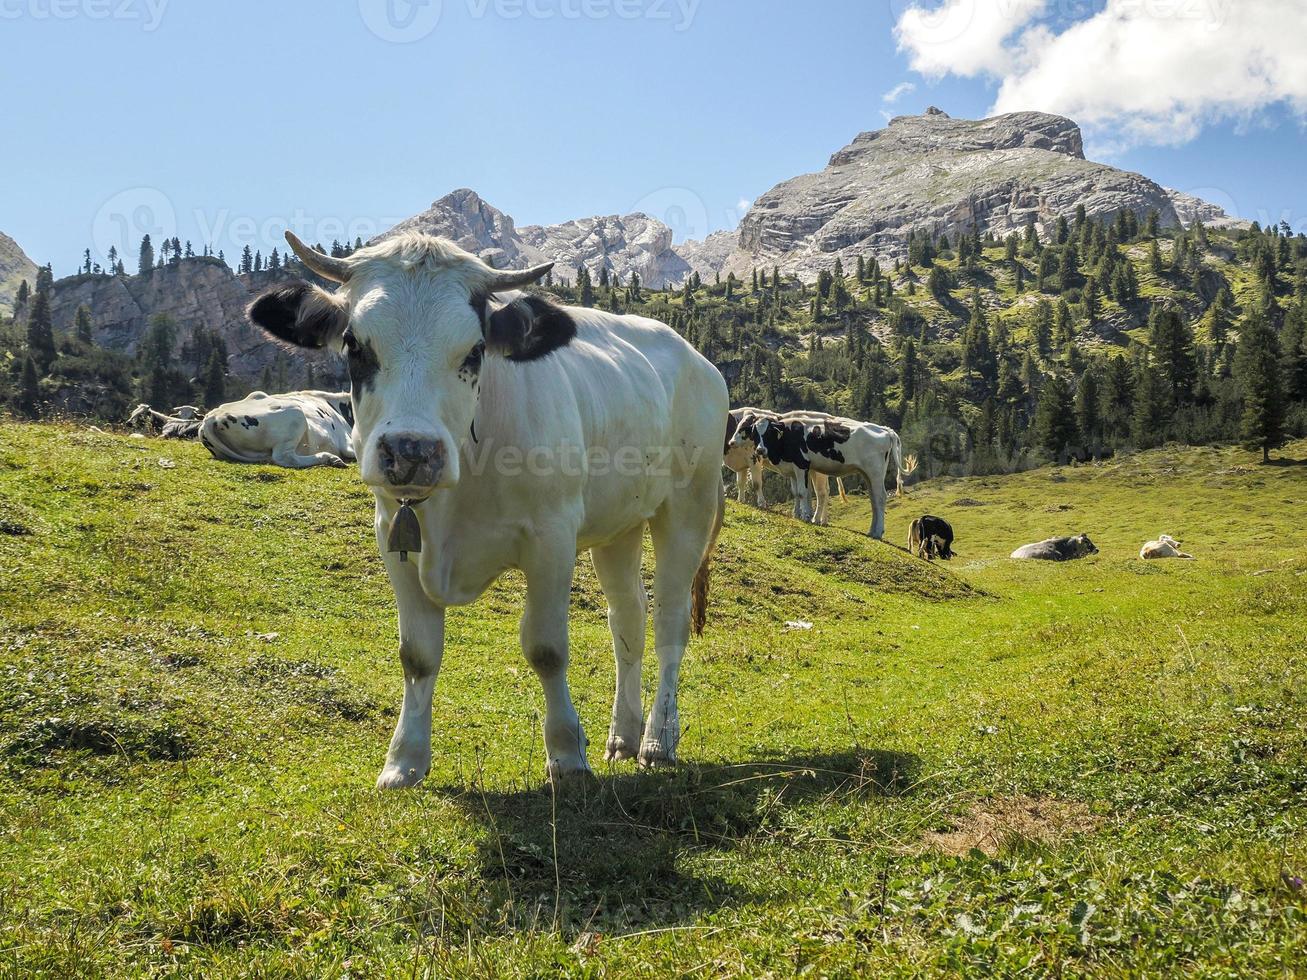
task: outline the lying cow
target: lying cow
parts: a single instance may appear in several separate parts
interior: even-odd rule
[[[1010,557],[1014,559],[1022,559],[1056,561],[1067,561],[1081,559],[1099,552],[1085,533],[1074,537],[1051,538],[1041,542],[1024,546],[1014,551]]]
[[[891,429],[874,424],[812,412],[782,414],[779,418],[761,418],[753,426],[749,436],[768,464],[790,476],[797,491],[797,509],[804,519],[813,513],[809,492],[812,477],[818,474],[830,477],[861,475],[869,485],[872,508],[872,521],[868,535],[878,540],[883,537],[887,495],[885,480],[890,464],[894,465],[898,495],[903,494],[903,478],[915,470],[915,459],[910,458],[905,468],[898,434]]]
[[[757,422],[763,418],[780,419],[780,414],[763,409],[742,408],[733,410],[729,413],[724,465],[736,475],[737,500],[746,503],[746,485],[751,483],[755,490],[757,506],[762,510],[767,507],[762,476],[764,467],[781,472],[791,483],[794,502],[794,517],[807,520],[802,512],[803,490],[797,483],[805,474],[792,467],[777,466],[759,452],[753,430]],[[815,508],[811,515],[812,523],[822,525],[828,524],[829,479],[825,474],[805,471],[815,499]],[[847,500],[842,479],[837,481],[841,499]]]
[[[187,439],[196,437],[203,420],[203,414],[197,407],[188,405],[175,407],[169,416],[153,409],[150,405],[143,403],[137,405],[126,421],[133,428],[151,427],[162,439]]]
[[[953,529],[949,523],[941,518],[928,515],[916,519],[911,523],[909,531],[908,551],[913,554],[926,560],[932,560],[937,557],[946,560],[951,560],[954,555],[952,548],[954,537]]]
[[[252,321],[283,341],[306,348],[344,346],[351,378],[360,476],[376,497],[376,536],[397,600],[405,695],[378,786],[409,787],[425,777],[431,765],[432,694],[443,655],[446,608],[472,603],[510,567],[525,573],[526,595],[520,633],[523,654],[544,687],[547,772],[553,781],[589,772],[584,734],[568,687],[568,610],[577,554],[588,548],[606,598],[616,666],[616,691],[605,758],[654,765],[675,760],[680,733],[677,706],[678,675],[690,632],[705,625],[710,555],[725,512],[721,469],[728,403],[727,387],[716,368],[667,325],[645,318],[556,305],[538,296],[499,297],[541,279],[551,267],[498,272],[446,240],[418,234],[400,235],[342,258],[324,256],[288,234],[289,245],[310,270],[341,287],[333,294],[300,281],[273,287],[249,308]],[[660,670],[647,722],[642,722],[642,668],[647,604],[641,576],[643,531],[648,525],[654,549],[654,639]]]
[[[223,404],[209,412],[201,425],[200,440],[216,459],[245,463],[271,463],[288,468],[306,468],[323,465],[341,467],[354,459],[350,438],[354,418],[349,392],[302,391],[275,395],[256,390],[240,401]]]
[[[1181,551],[1179,542],[1169,535],[1161,534],[1159,539],[1145,543],[1140,552],[1140,558],[1145,560],[1166,559],[1171,558],[1175,559],[1194,560],[1194,556]]]

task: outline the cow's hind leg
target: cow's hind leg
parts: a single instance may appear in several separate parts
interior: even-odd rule
[[[608,620],[612,638],[616,668],[615,694],[605,760],[612,761],[635,758],[639,749],[643,722],[641,680],[647,612],[647,599],[641,576],[641,564],[644,528],[642,524],[605,547],[591,549],[594,567],[608,604]]]
[[[523,654],[541,682],[545,700],[544,739],[550,781],[561,781],[590,772],[586,757],[586,742],[567,682],[567,669],[569,660],[568,611],[576,551],[574,534],[568,540],[537,541],[523,563],[527,584],[525,607],[520,626],[520,637]]]
[[[868,535],[876,540],[882,540],[885,526],[885,515],[888,495],[885,484],[886,469],[882,467],[877,473],[863,473],[864,478],[868,481],[872,510],[872,520]]]
[[[720,477],[700,471],[688,486],[678,489],[658,511],[650,523],[656,562],[654,582],[654,637],[659,666],[658,686],[645,729],[639,757],[642,767],[674,762],[680,735],[677,695],[680,667],[689,638],[691,618],[691,592],[696,575],[711,543],[721,504],[722,489]]]
[[[828,509],[830,492],[829,487],[829,479],[826,474],[810,471],[809,476],[815,501],[815,508],[812,523],[823,526],[829,523]]]

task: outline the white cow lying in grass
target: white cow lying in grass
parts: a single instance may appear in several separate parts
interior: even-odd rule
[[[257,390],[239,401],[223,404],[208,413],[200,429],[200,440],[215,458],[226,461],[248,463],[271,463],[290,468],[306,468],[324,465],[342,467],[355,458],[350,439],[354,419],[349,392],[332,393],[317,391],[304,391],[273,395]]]
[[[1173,558],[1189,560],[1194,560],[1194,556],[1185,553],[1180,550],[1180,543],[1169,535],[1163,534],[1156,540],[1150,541],[1144,544],[1140,552],[1140,558],[1146,560]]]

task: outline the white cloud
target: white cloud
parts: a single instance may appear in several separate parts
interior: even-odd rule
[[[739,212],[743,213],[748,211],[752,204],[751,200],[743,197],[737,201],[736,207]]]
[[[1039,16],[1047,6],[1048,0],[945,0],[927,7],[914,1],[904,10],[895,27],[895,35],[899,49],[909,51],[911,68],[928,76],[936,77],[950,73],[973,75],[982,73],[1001,74],[1010,68],[1014,52],[1005,43],[1013,34]]]
[[[916,84],[906,81],[900,83],[882,95],[882,102],[887,105],[895,104],[900,98],[916,91]]]
[[[1266,107],[1284,103],[1302,116],[1307,112],[1307,2],[1296,0],[1107,0],[1105,8],[1059,29],[1035,22],[1027,0],[946,0],[941,9],[954,30],[972,14],[960,37],[932,42],[920,26],[930,15],[911,5],[901,17],[896,31],[900,46],[910,53],[913,67],[925,73],[996,77],[1001,81],[993,109],[997,112],[1035,109],[1066,114],[1120,147],[1134,143],[1181,143],[1193,138],[1206,124],[1223,119],[1247,119]],[[995,28],[995,8],[1008,10],[1003,24],[1017,24],[1017,29]]]

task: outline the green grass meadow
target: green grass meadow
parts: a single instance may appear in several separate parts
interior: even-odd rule
[[[522,578],[510,574],[475,606],[452,611],[436,700],[433,772],[418,790],[383,794],[373,789],[400,700],[394,603],[371,533],[371,499],[353,472],[218,464],[200,446],[101,434],[81,427],[0,424],[0,976],[815,976],[1307,976],[1307,465],[1261,466],[1243,450],[1166,448],[1103,463],[996,477],[929,481],[889,506],[887,543],[869,542],[866,498],[832,502],[835,526],[817,529],[731,502],[715,566],[709,628],[684,661],[679,768],[649,772],[601,762],[614,681],[603,599],[584,556],[573,594],[571,681],[599,782],[556,795],[543,782],[540,691],[516,644]],[[903,552],[908,521],[927,511],[952,520],[958,559],[932,566]],[[1005,557],[1019,544],[1083,530],[1102,552],[1077,564],[1013,563]],[[1142,563],[1139,545],[1165,531],[1200,560]],[[1307,442],[1283,453],[1307,459]]]

